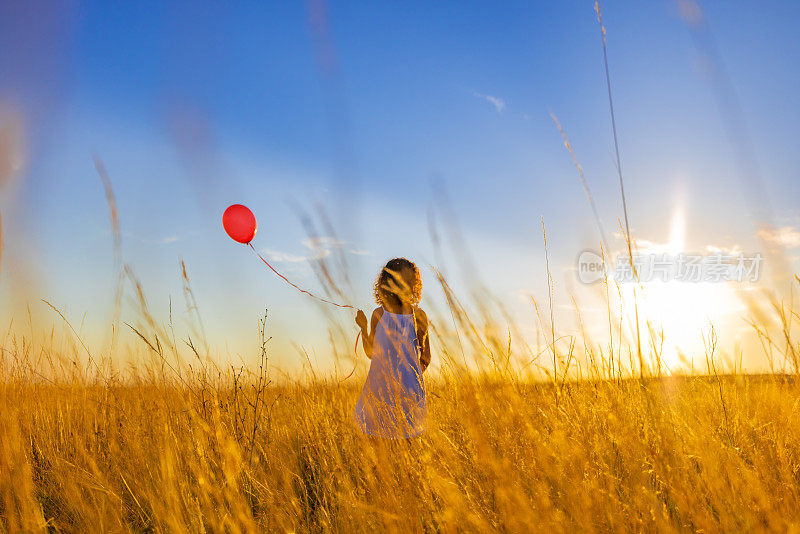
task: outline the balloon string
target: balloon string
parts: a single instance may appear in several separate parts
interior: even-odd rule
[[[342,308],[357,309],[353,306],[348,304],[340,304],[323,298],[303,289],[292,282],[287,278],[276,270],[261,254],[257,252],[251,243],[247,244],[266,266],[287,283],[299,291],[319,301]]]
[[[343,304],[336,303],[313,294],[312,293],[301,288],[292,282],[287,278],[276,270],[261,254],[257,252],[251,243],[247,244],[269,269],[290,285],[299,291],[319,301],[339,307],[344,308],[356,309],[353,305]],[[354,346],[354,359],[357,359],[358,350],[358,346],[361,334],[359,329]],[[357,367],[357,361],[356,364],[351,372],[347,376],[340,380],[340,383],[349,379],[354,373]]]

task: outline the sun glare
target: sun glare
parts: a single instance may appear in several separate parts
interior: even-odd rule
[[[729,327],[732,320],[742,305],[729,282],[694,282],[672,279],[642,280],[641,285],[630,283],[620,285],[622,304],[633,326],[634,297],[637,301],[643,352],[653,355],[653,343],[660,354],[664,372],[705,368],[705,354],[704,335],[707,339],[712,324],[718,332]],[[673,258],[680,254],[689,252],[686,248],[686,224],[683,209],[677,208],[672,218],[668,244],[648,244],[638,247],[639,254],[667,254]]]

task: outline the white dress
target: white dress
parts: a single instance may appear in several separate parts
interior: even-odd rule
[[[420,364],[419,351],[413,314],[391,314],[385,309],[375,329],[371,362],[365,385],[355,409],[354,416],[357,424],[364,433],[381,438],[406,438],[418,435],[425,430],[426,408],[425,387]]]

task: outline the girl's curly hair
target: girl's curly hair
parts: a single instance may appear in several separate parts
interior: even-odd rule
[[[415,263],[405,258],[396,258],[388,261],[378,274],[373,286],[374,297],[377,304],[382,307],[388,304],[399,306],[404,300],[414,306],[420,302],[422,290],[421,272]],[[406,288],[406,283],[399,275],[405,268],[413,272],[413,281],[410,287]],[[403,293],[406,298],[402,298],[397,293]]]

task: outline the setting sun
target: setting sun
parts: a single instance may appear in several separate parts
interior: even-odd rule
[[[651,355],[649,365],[656,365],[654,353],[658,353],[667,372],[684,371],[706,371],[706,359],[695,356],[705,354],[712,324],[717,335],[731,333],[740,322],[744,307],[731,283],[716,281],[687,281],[675,279],[674,269],[667,280],[657,278],[619,284],[619,292],[613,291],[609,293],[615,298],[615,306],[622,306],[629,321],[629,335],[635,335],[634,302],[638,304],[639,330],[646,353]],[[684,211],[678,206],[672,216],[668,242],[664,244],[648,242],[636,248],[636,253],[643,255],[654,255],[659,259],[662,255],[674,263],[679,256],[695,252],[686,249],[686,220]]]

